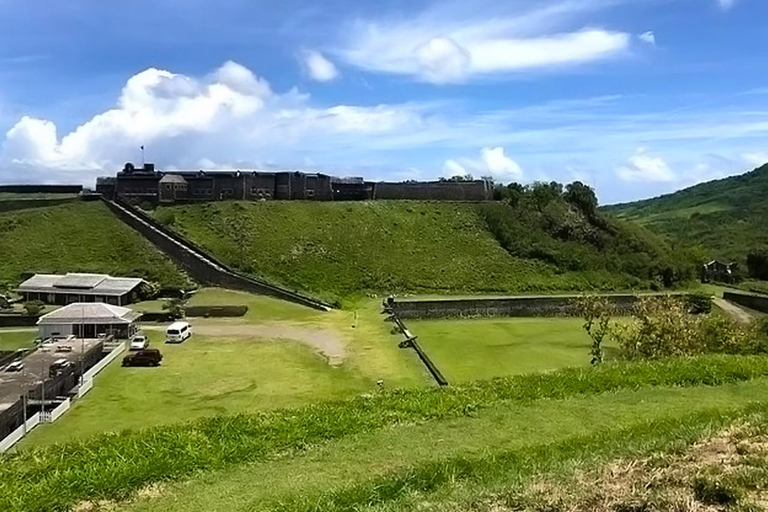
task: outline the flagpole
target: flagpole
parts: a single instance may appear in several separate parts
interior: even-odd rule
[[[145,149],[144,145],[142,145],[140,146],[142,158],[142,169],[144,168],[145,164]]]

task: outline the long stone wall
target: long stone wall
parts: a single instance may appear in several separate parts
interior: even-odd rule
[[[559,295],[553,296],[459,299],[407,300],[396,299],[391,305],[392,310],[401,318],[408,319],[415,319],[469,317],[539,317],[572,316],[576,314],[574,300],[579,298],[579,295]],[[611,302],[619,314],[629,314],[639,300],[644,297],[654,296],[661,297],[665,294],[645,295],[620,294],[602,296]]]
[[[724,299],[749,308],[758,311],[768,313],[768,296],[762,296],[743,293],[731,292],[724,292],[723,297]]]
[[[127,204],[105,200],[105,203],[117,217],[140,233],[162,251],[187,270],[192,277],[201,284],[233,289],[257,294],[270,296],[320,310],[327,311],[331,307],[318,300],[284,288],[237,273],[189,241],[172,232],[149,217]]]
[[[486,181],[473,181],[471,182],[415,182],[411,183],[405,182],[398,183],[388,182],[378,182],[373,185],[373,199],[433,200],[480,201],[492,199],[492,189]]]

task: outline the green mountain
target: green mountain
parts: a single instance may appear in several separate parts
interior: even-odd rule
[[[700,248],[702,258],[714,258],[744,262],[750,249],[768,246],[768,164],[745,174],[700,184],[671,194],[636,202],[609,206],[602,209],[622,220],[630,220],[664,237],[675,246]]]

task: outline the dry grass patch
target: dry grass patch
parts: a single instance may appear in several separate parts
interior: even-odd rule
[[[568,477],[551,477],[534,482],[521,492],[494,499],[482,505],[481,509],[488,512],[504,512],[515,510],[542,512],[678,512],[750,511],[768,510],[768,427],[742,424],[727,429],[690,447],[682,452],[657,454],[638,460],[617,460],[598,469],[581,470]]]

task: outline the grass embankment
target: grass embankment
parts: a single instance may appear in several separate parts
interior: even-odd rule
[[[587,234],[600,233],[597,247],[580,238],[566,242],[544,229],[545,222],[537,217],[523,221],[517,218],[497,229],[490,229],[488,209],[493,206],[461,203],[405,201],[346,202],[342,203],[288,202],[266,202],[262,203],[227,201],[203,204],[159,207],[154,214],[156,218],[202,246],[233,267],[332,300],[362,293],[414,292],[483,293],[600,289],[623,289],[647,286],[653,270],[646,265],[656,250],[641,241],[627,248],[647,258],[638,264],[640,277],[630,276],[625,269],[600,259],[609,252],[604,245],[615,237],[594,227]],[[520,253],[509,243],[500,246],[499,239],[513,232],[511,225],[527,233],[526,241],[536,240],[538,245]],[[577,245],[590,256],[581,265],[566,266],[558,255],[573,254]],[[501,215],[514,214],[515,209],[500,205]]]
[[[484,423],[523,441],[551,422],[563,427],[562,436],[574,435],[568,423],[585,436],[599,428],[635,427],[644,418],[667,419],[663,409],[679,420],[692,413],[720,416],[713,408],[727,413],[760,399],[768,389],[768,360],[762,357],[697,357],[653,363],[612,364],[597,368],[562,370],[546,374],[522,376],[445,389],[432,389],[378,393],[344,402],[323,403],[296,410],[206,419],[191,423],[97,437],[87,440],[0,457],[0,509],[11,511],[60,510],[86,499],[121,499],[151,482],[184,479],[202,470],[226,469],[236,463],[280,460],[289,454],[308,449],[315,444],[379,432],[386,433],[399,425],[413,428],[423,422],[463,421],[468,429],[476,418],[499,414]],[[429,490],[452,474],[452,467],[466,468],[470,479],[478,467],[493,467],[483,458],[479,463],[430,462],[421,468],[404,468],[399,477],[368,481],[332,500],[346,506],[357,497],[366,505],[372,492],[383,497],[382,502],[401,495],[386,489],[407,490],[413,481]],[[541,406],[529,419],[551,412],[544,422],[506,424],[523,409],[505,412],[505,407]],[[476,444],[481,454],[486,447],[482,430],[468,437],[460,425],[440,430]],[[590,404],[566,402],[559,411],[551,401],[578,398],[608,398],[603,409],[594,409]],[[433,457],[441,455],[440,442],[430,427],[422,431],[430,435]],[[659,389],[659,396],[651,392],[655,386],[675,389]],[[349,467],[358,482],[361,472]],[[684,390],[694,386],[718,386]],[[385,463],[378,471],[390,470]],[[427,477],[434,476],[431,487]],[[302,505],[291,509],[308,509]]]
[[[700,247],[703,257],[739,261],[744,271],[746,256],[750,249],[762,248],[768,245],[768,233],[764,228],[768,221],[768,204],[765,200],[768,189],[768,164],[749,173],[701,184],[670,194],[651,199],[606,207],[605,210],[621,219],[633,221],[674,242],[681,247]]]
[[[164,287],[189,287],[189,281],[172,262],[141,236],[121,222],[100,202],[78,202],[70,204],[4,213],[0,213],[0,283],[19,284],[23,273],[50,273],[85,272],[107,273],[117,276],[137,276],[160,283]]]
[[[11,351],[26,348],[30,348],[34,346],[34,340],[37,335],[37,331],[33,329],[28,329],[24,330],[14,328],[16,329],[0,329],[0,351]]]
[[[569,366],[580,366],[589,364],[589,349],[591,340],[582,327],[583,320],[575,318],[514,318],[510,319],[494,319],[410,320],[406,323],[410,331],[418,337],[419,343],[450,383],[556,369]],[[606,355],[609,360],[615,352],[616,347],[605,344]]]
[[[93,434],[169,424],[208,416],[300,406],[320,401],[352,397],[377,388],[377,381],[382,380],[386,387],[421,387],[430,385],[429,377],[413,352],[397,348],[398,336],[390,334],[391,325],[380,315],[377,301],[362,301],[355,311],[320,312],[272,298],[218,289],[203,289],[190,300],[193,305],[244,304],[250,306],[246,317],[222,319],[189,318],[195,334],[183,344],[164,344],[164,324],[143,325],[153,347],[159,348],[165,358],[159,368],[121,368],[119,359],[97,376],[94,389],[56,423],[36,428],[22,443],[25,447],[88,437]],[[321,343],[330,343],[329,349],[343,349],[343,357],[331,366]]]

